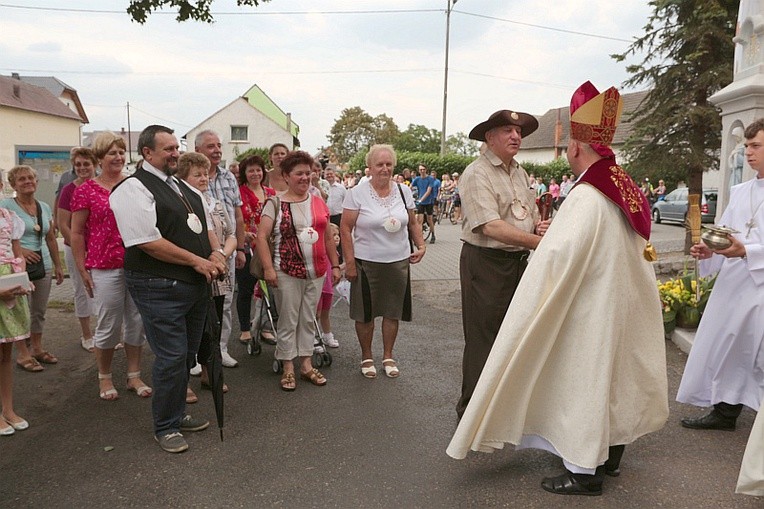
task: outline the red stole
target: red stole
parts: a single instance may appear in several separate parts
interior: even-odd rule
[[[645,240],[649,240],[651,229],[651,216],[649,203],[632,178],[616,163],[614,158],[603,158],[591,165],[576,184],[585,183],[593,186],[621,210],[632,228]]]

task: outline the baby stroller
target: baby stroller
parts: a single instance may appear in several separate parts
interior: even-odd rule
[[[249,355],[259,355],[262,351],[261,336],[262,332],[270,329],[276,339],[277,331],[275,324],[275,311],[267,284],[264,280],[258,280],[257,285],[258,283],[262,297],[256,301],[256,309],[255,316],[252,322],[250,331],[252,339],[247,343],[247,351]]]

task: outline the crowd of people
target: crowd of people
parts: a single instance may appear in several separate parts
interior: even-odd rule
[[[600,495],[606,476],[618,476],[626,445],[663,427],[668,417],[668,392],[662,322],[649,249],[651,223],[649,195],[617,163],[611,145],[623,103],[614,86],[600,93],[589,81],[575,91],[570,104],[570,138],[566,154],[573,173],[557,181],[527,174],[516,159],[522,140],[538,128],[538,119],[527,113],[501,109],[473,128],[468,137],[484,143],[484,152],[461,173],[438,175],[424,164],[396,175],[397,155],[392,145],[373,145],[366,154],[366,171],[341,175],[308,154],[277,143],[270,147],[268,161],[254,154],[224,169],[220,136],[206,129],[194,138],[194,151],[181,155],[174,131],[162,125],[147,126],[138,139],[141,162],[132,176],[125,173],[125,142],[114,133],[102,132],[90,148],[75,147],[71,153],[72,172],[62,179],[54,209],[36,199],[37,180],[34,168],[17,165],[6,174],[16,196],[0,201],[0,275],[25,274],[30,282],[0,289],[0,436],[29,428],[29,421],[15,413],[12,394],[12,346],[17,345],[16,365],[27,372],[38,372],[59,360],[43,346],[43,329],[50,285],[64,281],[55,230],[60,230],[74,293],[82,349],[94,352],[100,399],[111,402],[120,397],[111,373],[116,349],[126,353],[125,389],[151,401],[154,438],[165,452],[176,453],[189,449],[183,433],[206,430],[210,421],[190,415],[186,407],[199,399],[188,381],[198,373],[202,388],[211,388],[209,362],[219,347],[221,365],[231,369],[239,363],[229,353],[235,290],[241,342],[272,342],[282,372],[278,388],[291,393],[303,382],[320,387],[329,381],[312,363],[316,336],[323,330],[320,345],[337,348],[330,317],[333,287],[344,278],[350,283],[349,313],[359,344],[360,373],[366,379],[401,376],[401,369],[394,353],[400,322],[413,320],[410,265],[420,262],[427,252],[422,226],[429,227],[431,244],[436,240],[433,212],[448,203],[459,207],[461,230],[460,276],[464,341],[461,395],[455,407],[459,423],[447,451],[452,458],[464,458],[469,450],[489,452],[507,444],[549,451],[562,459],[565,472],[542,480],[542,489],[560,495]],[[733,188],[722,222],[740,230],[728,248],[713,250],[701,242],[690,249],[705,273],[719,273],[676,399],[712,409],[708,415],[681,420],[685,428],[733,431],[742,408],[761,409],[764,366],[761,287],[764,283],[764,207],[764,119],[746,129],[746,156],[757,177]],[[762,495],[764,478],[760,452],[747,452],[738,490]],[[251,336],[252,305],[271,294],[278,326]],[[141,376],[141,359],[146,342],[154,354],[150,387]],[[549,192],[558,214],[542,219],[536,200]],[[210,305],[221,325],[219,338],[207,334]],[[373,338],[380,316],[382,363],[374,359]],[[752,434],[749,449],[762,451],[762,437]],[[263,267],[259,282],[249,269],[253,259]],[[629,292],[608,291],[614,281]],[[666,194],[662,182],[650,195]]]

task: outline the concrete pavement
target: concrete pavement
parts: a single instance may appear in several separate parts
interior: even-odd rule
[[[331,367],[323,369],[329,384],[321,389],[300,381],[294,394],[278,390],[278,377],[271,372],[272,347],[265,346],[262,356],[248,358],[242,345],[232,339],[231,350],[241,367],[224,370],[231,391],[226,398],[226,441],[221,443],[214,425],[205,432],[187,435],[192,449],[181,455],[164,454],[151,438],[150,403],[124,390],[125,365],[123,354],[116,357],[113,377],[121,398],[114,403],[99,401],[93,356],[78,348],[75,316],[57,309],[49,310],[44,342],[62,361],[37,375],[15,370],[17,411],[31,422],[31,429],[0,439],[0,507],[339,507],[400,507],[647,508],[762,508],[764,499],[733,495],[739,464],[755,413],[745,409],[736,432],[701,432],[680,428],[679,417],[700,414],[701,410],[673,402],[687,356],[667,342],[670,418],[662,430],[641,439],[626,449],[620,478],[607,478],[602,498],[562,497],[544,493],[539,486],[540,477],[562,471],[559,459],[542,451],[501,451],[489,455],[473,453],[464,461],[450,460],[444,452],[456,424],[454,405],[459,392],[462,339],[459,307],[458,262],[458,227],[446,226],[438,229],[438,243],[429,246],[424,262],[413,267],[414,322],[402,324],[395,352],[401,367],[401,378],[368,380],[361,378],[356,337],[344,303],[333,309],[334,330],[341,343]],[[213,419],[211,396],[191,380],[202,401],[187,408],[190,413]],[[147,350],[143,369],[149,382],[151,353]],[[379,370],[381,347],[378,336],[373,347]]]

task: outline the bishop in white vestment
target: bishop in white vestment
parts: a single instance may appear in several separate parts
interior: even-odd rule
[[[618,475],[623,446],[664,426],[668,413],[665,349],[660,304],[652,266],[645,256],[649,250],[650,217],[649,204],[632,179],[616,164],[610,145],[623,103],[615,87],[600,94],[589,81],[577,90],[571,102],[571,138],[567,154],[577,181],[531,259],[504,320],[472,398],[446,452],[457,460],[465,457],[469,450],[488,452],[502,448],[505,443],[547,450],[563,458],[567,473],[542,480],[544,490],[565,495],[600,495],[605,475]]]

